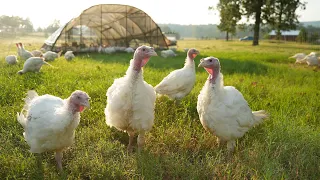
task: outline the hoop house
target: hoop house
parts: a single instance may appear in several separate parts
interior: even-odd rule
[[[85,52],[94,51],[98,46],[109,47],[136,47],[142,44],[145,44],[157,48],[168,48],[169,41],[163,34],[159,26],[154,22],[150,16],[140,9],[128,5],[110,4],[99,4],[91,7],[83,11],[78,17],[74,18],[54,32],[44,43],[43,47],[49,50],[57,51],[64,50],[71,50],[77,52]]]

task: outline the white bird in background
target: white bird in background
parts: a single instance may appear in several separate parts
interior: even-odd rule
[[[288,58],[292,58],[296,59],[295,63],[300,64],[304,62],[303,60],[306,56],[306,54],[302,53],[298,53]]]
[[[190,93],[194,86],[196,78],[194,57],[195,58],[199,53],[199,51],[193,48],[192,47],[189,51],[188,49],[187,55],[184,66],[183,68],[179,69],[173,71],[162,80],[159,84],[155,86],[155,89],[156,93],[163,95],[167,95],[169,98],[174,99],[180,100],[184,97]]]
[[[57,53],[52,51],[48,51],[44,53],[43,56],[46,60],[47,61],[53,61],[57,58],[60,57],[60,56],[62,52],[61,50],[59,53]]]
[[[32,53],[34,57],[39,57],[43,56],[42,52],[39,50],[34,50],[30,53]]]
[[[165,50],[161,51],[161,56],[165,58],[172,57],[173,57],[177,56],[173,50],[169,49],[170,50]]]
[[[18,43],[16,43],[17,51],[18,56],[21,57],[21,51],[20,44]]]
[[[17,57],[18,56],[12,55],[8,55],[8,57],[7,55],[5,59],[8,64],[12,65],[17,63],[18,62]]]
[[[73,51],[67,51],[64,56],[66,60],[71,61],[75,56],[73,53]]]
[[[72,145],[74,141],[75,130],[80,121],[80,114],[85,108],[90,106],[89,101],[90,98],[87,93],[79,90],[74,91],[69,98],[63,99],[48,94],[40,96],[34,90],[28,91],[24,106],[21,113],[17,113],[18,122],[23,126],[25,132],[23,134],[26,141],[30,147],[30,153],[40,153],[48,151],[55,151],[55,157],[59,170],[62,170],[62,153],[64,149]]]
[[[139,134],[137,139],[138,151],[142,148],[145,142],[145,133],[151,130],[154,123],[154,111],[156,96],[154,89],[151,85],[144,81],[142,68],[149,60],[151,56],[157,56],[157,54],[152,47],[144,46],[139,46],[136,50],[128,68],[125,76],[115,80],[111,87],[108,88],[107,93],[107,105],[105,109],[106,120],[106,124],[117,129],[128,133],[129,137],[128,151],[131,152],[135,133]]]
[[[24,47],[22,43],[16,43],[16,45],[18,49],[18,56],[24,60],[26,60],[30,58],[30,57],[34,57],[34,55],[30,52],[29,51],[24,49]]]
[[[128,53],[134,53],[134,49],[131,47],[129,47],[124,50],[124,51]]]
[[[219,142],[227,142],[227,148],[231,153],[234,149],[236,139],[242,137],[249,129],[263,121],[268,116],[264,110],[256,111],[252,111],[241,93],[233,86],[224,86],[223,81],[223,76],[220,72],[220,63],[218,59],[213,57],[207,57],[200,61],[199,67],[204,67],[209,74],[208,80],[207,80],[198,97],[197,105],[197,109],[201,123],[206,130],[217,136]]]
[[[319,66],[319,60],[317,54],[318,53],[312,52],[310,54],[305,57],[302,61],[305,61],[308,65],[309,66]]]
[[[23,74],[27,72],[40,72],[41,67],[45,64],[48,65],[53,66],[48,63],[47,63],[43,57],[32,57],[28,59],[25,62],[22,70],[18,71],[18,74],[22,75]]]

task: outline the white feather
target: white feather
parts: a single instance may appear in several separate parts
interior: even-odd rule
[[[75,58],[75,54],[74,56],[73,51],[67,51],[64,56],[66,60],[70,61],[71,60],[74,58]]]
[[[260,123],[264,119],[269,116],[263,111],[252,112],[247,102],[242,95],[237,89],[232,86],[223,86],[223,76],[221,72],[217,77],[215,85],[208,81],[207,80],[198,97],[197,109],[201,123],[205,129],[217,136],[220,140],[230,142],[227,148],[233,149],[234,141],[238,138],[242,137],[247,131],[255,125]]]
[[[172,71],[169,75],[164,78],[159,84],[155,86],[155,91],[159,94],[166,95],[172,99],[180,99],[184,97],[190,93],[194,86],[196,78],[195,69],[195,65],[194,61],[189,59],[187,56],[184,67],[180,69]]]
[[[71,145],[74,139],[74,129],[78,126],[80,119],[80,112],[73,114],[67,107],[67,101],[60,98],[48,94],[41,96],[37,96],[36,91],[29,91],[26,99],[25,100],[26,104],[24,108],[25,112],[25,115],[17,113],[18,120],[25,130],[24,136],[26,141],[30,147],[30,152],[35,153],[39,153],[47,151],[60,150]]]
[[[129,131],[127,130],[138,132],[143,131],[147,131],[151,130],[154,122],[154,105],[156,97],[153,87],[149,84],[145,82],[143,78],[143,74],[142,70],[136,75],[132,67],[133,65],[133,60],[130,61],[130,66],[127,71],[125,76],[121,78],[115,80],[111,87],[107,91],[107,105],[105,109],[106,121],[107,125],[111,126],[123,131]]]
[[[18,56],[12,55],[8,55],[8,57],[7,55],[5,59],[8,64],[12,65],[17,63],[18,62],[17,57]]]
[[[18,72],[19,74],[23,74],[27,72],[39,72],[42,66],[42,65],[46,64],[51,66],[50,64],[45,61],[44,60],[42,57],[30,57],[32,58],[27,59],[24,64],[23,69]]]
[[[307,66],[319,66],[320,64],[319,65],[319,60],[317,54],[318,53],[312,52],[310,54],[306,56],[303,60],[304,61],[309,65]]]

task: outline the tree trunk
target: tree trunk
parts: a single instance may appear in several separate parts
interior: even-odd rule
[[[254,31],[253,43],[252,45],[254,46],[259,45],[259,33],[261,21],[261,9],[263,4],[263,0],[258,0],[257,9],[255,16],[255,20]]]
[[[281,2],[280,7],[280,11],[278,19],[277,32],[277,40],[281,40],[281,28],[282,20],[283,8],[283,4],[281,1],[280,4]]]
[[[230,40],[229,39],[229,34],[227,30],[226,32],[226,41]]]

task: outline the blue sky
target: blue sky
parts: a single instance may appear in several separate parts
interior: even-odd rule
[[[91,6],[103,3],[106,4],[126,4],[134,6],[144,11],[151,16],[156,23],[190,24],[219,24],[219,17],[218,13],[208,11],[208,6],[215,6],[218,2],[218,0],[208,0],[186,1],[162,0],[155,0],[151,1],[143,0],[90,0],[86,1],[72,0],[57,0],[53,1],[35,0],[10,0],[0,5],[0,15],[11,15],[25,17],[29,17],[33,23],[35,28],[40,27],[46,27],[53,22],[54,19],[58,19],[62,23],[66,23],[72,18],[77,16],[84,10]],[[298,14],[300,15],[299,21],[315,21],[320,20],[320,16],[318,12],[320,7],[320,0],[307,0],[307,7],[305,11],[298,10]]]

